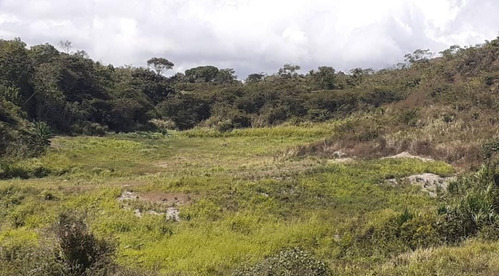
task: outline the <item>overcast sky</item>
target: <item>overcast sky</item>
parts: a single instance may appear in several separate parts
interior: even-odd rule
[[[176,64],[172,72],[181,72],[199,65],[212,65],[222,68],[234,68],[240,79],[244,79],[248,74],[257,72],[274,73],[284,64],[289,63],[300,65],[303,72],[325,65],[344,71],[357,67],[379,69],[388,67],[402,61],[404,55],[417,49],[429,49],[434,52],[442,51],[452,45],[473,45],[497,38],[499,28],[498,17],[499,13],[498,0],[310,0],[218,0],[45,0],[0,0],[0,38],[7,39],[19,37],[29,45],[48,43],[55,45],[60,41],[71,40],[74,50],[84,50],[95,60],[119,66],[126,65],[145,66],[146,60],[152,57],[164,57]]]

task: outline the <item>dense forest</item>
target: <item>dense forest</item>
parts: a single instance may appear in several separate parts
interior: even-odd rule
[[[393,133],[402,129],[421,128],[429,122],[426,118],[439,117],[449,128],[458,122],[464,123],[463,128],[474,125],[487,132],[455,139],[470,144],[495,134],[489,130],[498,125],[498,38],[472,47],[453,46],[436,55],[426,50],[418,50],[405,56],[405,62],[383,70],[355,68],[345,73],[328,66],[322,66],[305,74],[299,74],[300,66],[287,64],[271,75],[260,73],[251,74],[243,81],[238,80],[232,68],[221,69],[210,65],[196,67],[166,78],[163,73],[173,67],[173,63],[164,58],[152,58],[146,62],[148,68],[117,67],[94,61],[82,50],[72,51],[69,42],[59,44],[64,52],[49,44],[28,47],[20,39],[0,41],[0,156],[32,156],[42,152],[51,135],[103,135],[107,132],[155,131],[164,133],[169,129],[185,130],[195,127],[210,127],[222,132],[238,128],[270,126],[284,123],[319,122],[348,117],[355,113],[377,115],[352,121],[344,135],[356,142],[378,141],[389,132]],[[417,144],[431,144],[437,141],[426,141],[422,138]],[[460,156],[448,157],[451,162],[459,161]]]

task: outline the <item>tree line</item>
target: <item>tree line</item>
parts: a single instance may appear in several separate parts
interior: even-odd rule
[[[219,68],[210,65],[195,67],[169,77],[162,75],[165,71],[173,68],[175,64],[163,57],[153,57],[147,61],[147,67],[116,66],[103,64],[89,58],[85,51],[71,51],[71,42],[61,43],[62,52],[50,44],[37,45],[29,47],[20,39],[0,40],[0,155],[20,151],[38,153],[47,143],[47,138],[50,134],[79,135],[103,135],[107,132],[162,131],[169,129],[185,130],[197,126],[215,127],[222,132],[237,128],[277,125],[284,122],[319,121],[344,117],[354,112],[372,110],[386,104],[404,99],[422,84],[422,80],[430,78],[424,73],[439,66],[449,68],[437,74],[451,74],[451,64],[459,63],[467,67],[473,62],[480,62],[488,52],[498,52],[498,38],[476,47],[462,48],[454,45],[434,59],[428,50],[419,50],[405,56],[407,62],[388,69],[376,71],[369,69],[356,68],[346,73],[336,70],[330,66],[321,66],[304,74],[299,74],[300,66],[287,63],[274,74],[252,73],[243,81],[238,80],[232,68]]]

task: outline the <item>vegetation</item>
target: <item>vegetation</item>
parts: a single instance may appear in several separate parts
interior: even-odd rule
[[[452,47],[435,59],[424,49],[405,56],[407,64],[379,71],[357,68],[345,74],[325,65],[302,76],[299,65],[288,64],[269,77],[261,73],[251,74],[244,83],[237,80],[233,70],[201,65],[169,78],[162,73],[175,65],[164,58],[153,58],[146,62],[153,69],[105,66],[89,59],[83,51],[60,51],[48,44],[29,48],[20,40],[0,42],[0,218],[0,275],[404,275],[498,275],[498,39],[474,47]],[[438,184],[433,197],[425,188],[432,183],[417,185],[409,179],[431,173],[448,184]],[[409,151],[403,158],[381,158]]]
[[[360,160],[350,163],[331,163],[329,159],[313,157],[297,158],[286,154],[293,148],[328,137],[311,126],[308,136],[305,128],[281,126],[276,128],[250,129],[238,134],[225,136],[195,135],[182,132],[166,137],[161,135],[123,134],[104,137],[61,137],[53,140],[53,148],[37,160],[52,173],[41,179],[14,179],[1,181],[3,221],[0,242],[4,253],[17,258],[3,256],[1,262],[12,267],[9,271],[21,271],[27,261],[26,256],[38,256],[48,244],[57,244],[57,238],[38,231],[48,231],[61,220],[56,215],[67,209],[86,214],[85,220],[97,240],[111,235],[118,241],[116,253],[116,268],[107,268],[115,273],[145,270],[149,273],[228,274],[259,270],[270,262],[278,262],[276,269],[307,269],[307,264],[317,264],[314,269],[323,269],[322,262],[334,273],[357,275],[385,269],[395,275],[412,261],[396,262],[414,251],[435,254],[434,247],[469,254],[496,254],[498,216],[495,207],[494,189],[485,190],[481,187],[495,186],[495,166],[486,167],[477,173],[468,174],[449,186],[450,191],[434,199],[412,184],[386,185],[384,180],[429,172],[448,177],[456,171],[447,163],[409,159]],[[149,211],[160,212],[172,203],[173,196],[179,199],[180,221],[170,221]],[[486,266],[478,262],[467,268],[478,273],[493,273],[498,267],[493,261]],[[443,271],[435,262],[411,264],[415,271]],[[463,222],[474,221],[471,211],[481,214],[491,214],[466,231],[456,225],[472,225]],[[124,191],[131,191],[142,197],[129,203],[117,200]],[[279,257],[291,254],[287,249],[299,246],[301,251],[296,260]],[[489,194],[476,205],[469,200],[478,198],[475,191]],[[142,217],[133,216],[136,209],[143,213]],[[298,135],[284,134],[296,128]]]
[[[2,107],[1,126],[5,129],[0,140],[4,149],[25,145],[35,154],[39,154],[48,132],[19,121],[44,122],[43,129],[50,129],[54,134],[77,135],[103,135],[109,131],[117,132],[183,130],[195,127],[211,127],[224,132],[239,128],[272,126],[283,123],[322,122],[333,119],[353,118],[343,129],[343,136],[331,138],[344,141],[339,147],[346,147],[361,155],[409,150],[417,154],[431,155],[452,163],[478,166],[480,162],[478,155],[480,146],[496,135],[498,102],[498,39],[472,47],[453,46],[442,52],[440,57],[432,59],[429,50],[419,50],[405,56],[406,63],[397,67],[378,71],[356,68],[345,73],[324,65],[305,74],[299,74],[300,66],[287,64],[270,76],[260,73],[251,74],[245,83],[238,81],[232,68],[220,69],[213,66],[200,66],[167,78],[161,74],[175,65],[165,58],[154,57],[147,61],[148,69],[143,68],[107,66],[89,59],[84,51],[70,51],[70,42],[60,44],[67,50],[63,52],[48,44],[28,47],[20,40],[0,40],[0,103]],[[26,137],[19,139],[11,138],[21,134],[11,133],[22,128]],[[355,138],[357,149],[346,142]],[[3,150],[0,155],[9,154]]]
[[[297,248],[295,248],[290,250],[282,251],[275,255],[270,257],[261,263],[251,268],[236,273],[233,275],[331,275],[331,271],[325,263],[314,259],[311,255]]]

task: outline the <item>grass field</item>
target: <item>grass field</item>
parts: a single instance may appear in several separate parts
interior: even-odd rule
[[[247,129],[224,133],[201,129],[172,133],[168,135],[145,133],[119,134],[102,137],[55,137],[48,153],[39,158],[26,161],[18,166],[41,167],[48,171],[48,176],[40,178],[0,180],[0,247],[6,252],[28,247],[39,248],[52,239],[50,228],[60,213],[69,210],[86,214],[86,222],[97,236],[116,240],[118,247],[115,262],[124,267],[169,275],[199,275],[230,274],[261,261],[266,257],[285,249],[299,247],[309,252],[316,258],[325,262],[334,273],[344,275],[498,275],[498,242],[474,238],[455,245],[445,245],[433,240],[433,234],[427,231],[425,221],[436,215],[442,199],[432,197],[411,184],[387,185],[386,180],[424,173],[452,176],[456,170],[446,163],[413,159],[391,159],[355,160],[343,163],[313,156],[297,158],[291,153],[296,147],[323,140],[332,134],[333,123],[310,126],[284,126],[273,128]],[[414,235],[422,235],[417,238],[394,238],[388,225],[410,213],[417,226]],[[168,207],[179,209],[179,221],[165,219],[165,215],[157,215]],[[140,196],[139,200],[117,200],[126,191]],[[141,213],[140,217],[134,214],[137,210]]]

